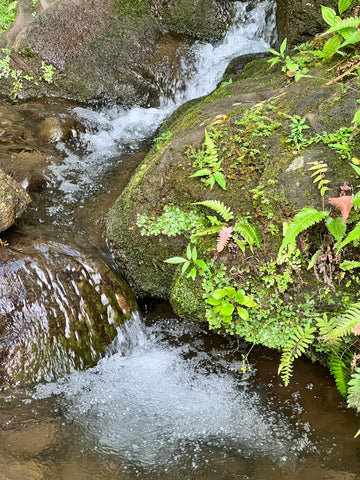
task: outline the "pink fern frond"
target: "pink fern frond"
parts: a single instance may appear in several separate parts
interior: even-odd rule
[[[224,226],[220,232],[219,233],[217,240],[217,252],[221,252],[225,247],[229,241],[231,237],[233,230],[233,226],[227,227]]]
[[[348,217],[353,204],[353,200],[352,196],[351,196],[346,195],[338,197],[329,199],[329,203],[339,208],[340,208],[341,212],[344,222],[346,221]]]
[[[358,323],[353,327],[352,331],[354,335],[359,336],[360,336],[360,323]]]

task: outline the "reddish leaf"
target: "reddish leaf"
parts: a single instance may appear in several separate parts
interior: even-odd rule
[[[233,233],[233,226],[227,227],[224,226],[220,232],[219,233],[217,241],[217,252],[221,252],[225,247],[229,241],[231,237],[232,231]]]
[[[352,331],[354,335],[359,336],[360,336],[360,323],[358,323],[353,327]]]
[[[348,217],[353,204],[353,200],[352,196],[345,195],[343,196],[329,199],[329,203],[339,208],[340,208],[342,215],[344,221],[346,221]]]

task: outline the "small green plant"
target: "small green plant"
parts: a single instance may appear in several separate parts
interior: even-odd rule
[[[269,52],[273,54],[273,58],[269,59],[268,62],[270,64],[270,68],[280,62],[283,63],[282,71],[286,72],[287,76],[290,78],[294,78],[296,83],[301,78],[305,76],[308,71],[308,68],[304,67],[301,68],[300,65],[289,56],[285,54],[287,46],[287,39],[285,38],[280,46],[280,50],[278,51],[269,48]]]
[[[203,228],[206,223],[206,219],[195,210],[183,211],[178,207],[173,205],[165,205],[163,214],[157,217],[151,217],[147,215],[139,215],[136,224],[140,229],[142,235],[146,236],[163,234],[172,237],[186,233],[194,233],[200,229]]]
[[[201,177],[206,185],[210,187],[211,191],[215,184],[217,184],[224,190],[226,190],[226,182],[221,165],[222,161],[218,155],[217,148],[213,139],[206,128],[205,131],[205,139],[201,151],[195,155],[195,159],[192,166],[199,169],[189,177],[192,178]]]
[[[53,78],[56,71],[56,69],[52,64],[46,65],[44,61],[42,61],[42,64],[41,69],[43,73],[44,80],[48,83],[50,84],[54,82],[54,80]]]
[[[16,17],[16,12],[17,0],[14,1],[10,0],[3,0],[1,1],[0,2],[0,34],[7,30],[13,23],[15,21]]]
[[[196,246],[191,247],[190,242],[187,247],[186,254],[186,258],[182,257],[173,257],[165,260],[165,263],[174,264],[183,264],[181,271],[181,274],[184,276],[191,263],[195,264],[187,275],[188,278],[192,278],[192,280],[195,280],[197,273],[197,266],[201,274],[205,271],[209,270],[208,265],[202,260],[198,258]]]
[[[307,142],[303,132],[310,128],[306,123],[306,119],[301,117],[297,115],[293,115],[295,116],[290,117],[290,124],[291,132],[288,139],[287,138],[286,143],[291,143],[295,145],[298,149]]]
[[[160,135],[161,136],[157,137],[153,140],[156,145],[157,150],[160,150],[164,145],[171,137],[172,136],[172,132],[168,130]]]
[[[235,308],[241,320],[247,321],[249,317],[248,310],[242,307],[250,308],[255,306],[256,304],[253,299],[245,294],[244,290],[241,289],[236,291],[233,287],[228,287],[225,289],[217,289],[212,292],[211,296],[207,301],[213,308],[213,312],[215,315],[219,315],[221,322],[226,325],[232,321]]]

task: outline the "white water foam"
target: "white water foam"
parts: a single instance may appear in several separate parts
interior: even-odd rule
[[[75,372],[56,383],[38,386],[35,397],[39,399],[59,395],[59,404],[67,419],[79,426],[84,445],[96,445],[96,450],[104,454],[115,455],[118,461],[137,470],[158,472],[204,465],[212,455],[230,456],[243,459],[266,458],[279,464],[288,464],[297,460],[303,451],[312,447],[306,432],[291,424],[290,420],[261,392],[256,391],[250,378],[217,368],[209,354],[201,351],[189,358],[187,342],[173,346],[155,332],[145,342],[143,337],[127,356],[120,352],[100,361],[96,367],[84,372]],[[196,326],[170,322],[168,325],[174,337],[179,338],[188,330],[184,335],[191,335]]]

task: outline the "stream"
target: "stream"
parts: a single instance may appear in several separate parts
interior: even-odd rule
[[[185,49],[180,39],[172,39],[159,76],[159,108],[125,108],[113,105],[91,110],[66,101],[51,100],[12,105],[0,104],[0,122],[5,133],[0,139],[0,167],[29,189],[33,203],[14,228],[6,234],[12,263],[6,274],[0,273],[24,298],[12,298],[9,305],[0,303],[0,311],[14,312],[19,301],[33,323],[23,328],[23,342],[27,347],[26,366],[34,381],[9,383],[0,394],[0,480],[190,479],[219,480],[241,479],[262,480],[360,480],[360,441],[352,438],[360,423],[352,410],[347,409],[326,369],[301,359],[296,362],[291,386],[285,389],[277,373],[279,353],[255,346],[250,357],[251,371],[242,372],[242,356],[251,348],[248,344],[208,332],[206,326],[177,319],[167,303],[145,302],[137,308],[129,290],[109,255],[102,233],[104,215],[126,185],[132,173],[144,157],[161,122],[184,102],[209,93],[215,88],[230,60],[240,55],[265,51],[275,37],[275,5],[267,0],[259,3],[236,2],[238,14],[224,39],[217,45],[196,43]],[[74,352],[72,345],[71,318],[84,319],[90,332],[81,346],[91,354]],[[17,365],[18,338],[12,340],[19,329],[13,312],[14,330],[9,337],[14,343],[12,362]],[[64,340],[53,346],[48,340],[58,326],[65,329]],[[89,306],[96,311],[102,342],[98,342]],[[168,65],[174,61],[180,78],[174,78]],[[26,292],[36,293],[38,288],[42,293],[27,303]],[[117,324],[119,306],[122,313],[131,319]],[[36,348],[38,330],[42,330],[40,352]],[[44,133],[49,124],[56,125],[50,136]],[[43,364],[41,368],[33,367],[39,357]],[[25,271],[23,280],[16,277]]]

